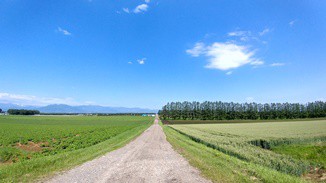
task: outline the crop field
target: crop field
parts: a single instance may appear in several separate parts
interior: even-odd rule
[[[174,130],[185,136],[193,141],[197,142],[239,161],[244,162],[249,164],[242,169],[248,170],[251,165],[257,167],[252,170],[255,180],[262,180],[266,179],[266,175],[258,170],[267,169],[278,172],[278,173],[270,177],[271,180],[284,181],[283,176],[287,175],[294,178],[292,181],[297,177],[303,177],[314,180],[325,180],[326,154],[326,120],[319,120],[317,121],[278,122],[254,123],[222,124],[199,124],[177,125],[170,125]],[[169,131],[170,128],[165,130],[169,139],[169,133],[174,133]]]
[[[13,181],[19,181],[32,179],[46,173],[67,168],[76,165],[124,145],[148,127],[153,121],[153,117],[129,116],[111,116],[107,117],[91,116],[0,116],[0,180]],[[42,171],[46,168],[46,172]]]

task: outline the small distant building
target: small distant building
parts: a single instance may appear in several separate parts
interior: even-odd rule
[[[142,116],[144,116],[155,117],[155,114],[142,114]]]
[[[0,115],[8,115],[8,113],[4,111],[2,111],[1,113],[0,111]]]

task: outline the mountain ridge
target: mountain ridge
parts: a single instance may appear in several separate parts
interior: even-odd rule
[[[156,113],[159,111],[155,109],[140,108],[138,107],[127,108],[129,107],[115,107],[96,105],[81,105],[73,106],[65,104],[52,104],[45,106],[23,106],[15,104],[9,103],[0,103],[0,108],[5,111],[9,109],[21,109],[34,110],[38,110],[42,113]]]

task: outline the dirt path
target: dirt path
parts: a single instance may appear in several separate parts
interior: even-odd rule
[[[154,124],[141,135],[133,141],[124,147],[114,151],[94,160],[87,162],[82,165],[55,177],[47,182],[64,183],[71,182],[96,182],[100,183],[109,182],[120,182],[124,183],[129,182],[146,182],[150,183],[163,182],[184,182],[188,183],[195,182],[209,182],[201,177],[196,169],[190,166],[184,158],[173,150],[171,145],[167,141],[161,126],[158,125],[158,120],[156,119]]]

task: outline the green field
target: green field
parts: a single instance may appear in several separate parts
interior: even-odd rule
[[[10,182],[29,181],[46,174],[49,174],[55,171],[67,169],[74,166],[103,154],[109,151],[119,148],[127,143],[146,129],[153,121],[153,117],[129,116],[111,116],[107,117],[89,116],[0,116],[0,182]]]
[[[224,178],[225,182],[233,181],[230,179],[249,180],[250,182],[250,177],[254,176],[256,181],[268,182],[268,179],[279,182],[298,181],[298,177],[312,178],[317,180],[322,177],[326,166],[325,162],[326,152],[326,120],[320,120],[318,121],[278,122],[258,123],[222,124],[202,124],[172,125],[165,128],[169,140],[176,149],[182,149],[180,152],[184,154],[188,154],[188,158],[205,173],[205,167],[211,165],[210,169],[216,169],[216,172],[220,171],[229,176]],[[206,152],[197,152],[192,157],[190,147],[181,144],[192,141],[205,146],[219,154],[218,156],[228,157],[230,160],[228,167],[242,167],[237,170],[228,170],[221,167],[212,165],[216,161],[223,161],[210,157],[211,163],[209,160],[207,165],[200,164],[205,161],[205,156],[200,160],[197,154],[208,153]],[[182,135],[183,140],[176,140],[177,135]],[[214,175],[207,174],[208,178],[214,179]],[[199,147],[196,151],[202,151]],[[232,172],[237,171],[237,173]]]

